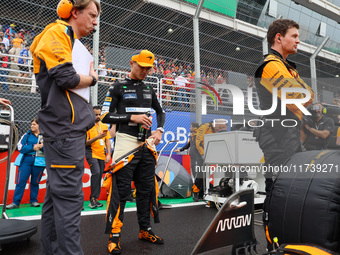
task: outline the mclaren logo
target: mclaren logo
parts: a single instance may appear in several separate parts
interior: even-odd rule
[[[235,217],[227,218],[223,220],[219,220],[216,230],[216,233],[220,231],[225,231],[225,230],[227,226],[227,230],[230,230],[234,228],[239,228],[243,227],[248,226],[251,224],[251,220],[252,214],[248,214],[250,215],[243,215]]]
[[[242,138],[242,141],[254,141],[255,143],[256,139],[257,138]]]

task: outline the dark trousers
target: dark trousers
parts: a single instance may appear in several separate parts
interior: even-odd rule
[[[204,195],[204,185],[203,170],[202,172],[203,166],[203,159],[196,148],[192,147],[191,147],[190,151],[191,169],[194,179],[194,183],[199,190],[199,196],[201,199]]]
[[[42,254],[46,255],[55,254],[63,254],[84,255],[80,243],[80,226],[81,212],[83,204],[82,178],[84,171],[85,145],[86,134],[84,136],[53,141],[50,142],[44,141],[45,157],[47,173],[48,174],[46,192],[44,204],[42,209],[41,230]]]
[[[90,167],[91,173],[91,193],[90,198],[93,198],[98,199],[100,195],[102,178],[104,169],[105,167],[105,161],[100,159],[94,158],[92,158],[92,150],[87,149],[86,152],[86,159]]]
[[[264,126],[260,128],[258,133],[255,132],[260,147],[264,154],[265,162],[265,166],[280,166],[284,164],[289,158],[297,152],[301,150],[300,137],[299,128],[293,127],[286,128],[279,125],[272,127],[270,123],[266,122]],[[263,206],[264,213],[263,214],[263,221],[265,228],[268,224],[268,219],[271,191],[273,187],[274,183],[273,177],[278,173],[270,173],[270,172],[265,175],[266,179],[265,183],[266,185],[266,197]]]
[[[150,220],[150,201],[151,195],[155,188],[155,158],[147,147],[143,146],[135,155],[133,159],[124,167],[122,169],[115,173],[116,177],[116,182],[120,199],[120,209],[119,220],[123,222],[124,215],[124,211],[126,200],[130,197],[131,193],[131,181],[134,180],[136,189],[136,196],[137,214],[138,222],[140,229],[146,230],[151,227]]]
[[[37,202],[37,198],[39,190],[39,183],[43,174],[43,172],[45,168],[43,167],[34,166],[34,162],[35,158],[31,155],[24,155],[23,158],[21,165],[18,170],[16,182],[15,193],[14,191],[13,203],[19,205],[21,202],[26,186],[28,180],[31,175],[30,188],[30,203]]]

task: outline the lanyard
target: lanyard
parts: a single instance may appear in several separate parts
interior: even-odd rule
[[[95,125],[98,132],[98,134],[101,133],[101,126],[99,121],[98,123],[98,127],[96,123]],[[98,128],[99,125],[99,130]]]

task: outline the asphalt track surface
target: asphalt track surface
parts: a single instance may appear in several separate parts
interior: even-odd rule
[[[160,217],[161,223],[157,224],[153,224],[153,231],[165,240],[165,245],[157,245],[147,242],[138,239],[138,227],[136,213],[135,211],[125,213],[124,223],[121,240],[122,254],[141,255],[157,255],[161,254],[168,255],[189,255],[204,232],[217,212],[217,208],[208,208],[204,205],[197,205],[193,206],[179,207],[168,209],[164,209],[160,210]],[[96,215],[83,215],[81,221],[82,247],[85,255],[108,255],[107,246],[108,235],[104,234],[105,222],[105,214],[98,214]],[[31,237],[30,241],[24,240],[12,243],[2,245],[2,250],[0,254],[13,255],[30,255],[41,254],[40,241],[40,220],[35,220],[38,226],[38,232]],[[255,235],[259,244],[257,247],[258,254],[265,253],[265,238],[263,228],[259,225],[254,225]],[[261,214],[255,214],[255,220],[260,220]]]

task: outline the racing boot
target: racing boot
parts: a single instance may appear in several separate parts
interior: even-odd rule
[[[121,254],[120,239],[120,234],[118,233],[113,233],[115,234],[110,234],[110,237],[108,243],[108,251],[111,253],[109,254],[114,254],[116,255]]]
[[[155,235],[151,229],[151,228],[146,229],[148,230],[140,230],[139,237],[140,240],[145,240],[151,242],[155,244],[164,244],[164,240],[156,235]]]
[[[198,202],[199,200],[199,194],[200,190],[194,183],[192,189],[192,194],[194,202]]]
[[[193,198],[194,202],[198,202],[199,200],[199,193],[195,192],[191,193],[193,194]]]

